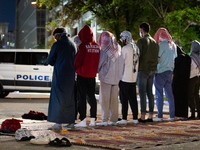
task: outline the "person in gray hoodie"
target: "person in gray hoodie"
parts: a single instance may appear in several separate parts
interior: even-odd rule
[[[102,122],[97,124],[98,125],[102,126],[113,125],[117,125],[118,117],[118,98],[119,90],[118,85],[120,80],[122,76],[123,70],[124,60],[122,55],[121,54],[121,46],[117,43],[115,38],[113,34],[112,33],[108,31],[103,31],[105,32],[102,32],[98,40],[98,43],[100,47],[100,56],[98,70],[98,74],[100,82],[100,86],[99,101],[101,106],[101,110]],[[110,123],[108,123],[109,119],[110,117]]]

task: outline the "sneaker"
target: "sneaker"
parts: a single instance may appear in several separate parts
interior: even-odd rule
[[[138,120],[134,120],[136,119],[129,121],[128,120],[127,124],[137,124],[138,122]]]
[[[195,120],[195,116],[191,116],[187,118],[189,119],[187,120]]]
[[[74,126],[76,127],[86,127],[87,126],[86,122],[86,118],[79,123]]]
[[[49,136],[47,135],[41,135],[35,138],[30,140],[30,143],[35,144],[48,144],[51,140]]]
[[[108,124],[108,122],[100,122],[102,123],[98,123],[95,125],[100,126],[107,126]]]
[[[89,126],[95,126],[95,122],[96,118],[91,118],[91,122],[90,122]]]
[[[153,121],[158,122],[163,120],[163,118],[159,118],[157,117],[153,119]]]
[[[147,120],[146,118],[146,122],[153,122],[153,119],[148,118]]]
[[[140,117],[138,120],[138,122],[145,123],[146,123],[146,120],[142,120]]]
[[[74,124],[72,123],[64,126],[62,127],[64,128],[75,128]]]
[[[127,124],[127,120],[122,119],[122,120],[117,122],[117,124],[121,124],[126,125]]]
[[[164,121],[174,121],[174,118],[169,118]]]
[[[108,125],[112,126],[115,125],[113,126],[117,125],[117,122],[112,122],[108,123]]]
[[[56,124],[58,123],[55,124],[52,126],[47,129],[49,130],[61,130],[62,129],[62,125],[60,124]]]

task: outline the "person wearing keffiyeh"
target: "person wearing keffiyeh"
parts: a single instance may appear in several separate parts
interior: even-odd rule
[[[197,117],[199,120],[200,114],[199,97],[199,82],[200,64],[200,55],[199,57],[200,49],[200,43],[196,40],[195,39],[192,43],[191,47],[191,51],[190,55],[191,59],[191,68],[190,72],[189,89],[189,99],[188,104],[190,108],[191,112],[191,116],[187,119],[195,119],[195,106],[197,110]]]
[[[101,106],[101,110],[102,122],[97,124],[98,125],[102,126],[113,125],[117,125],[118,117],[118,84],[120,80],[122,75],[124,62],[123,57],[121,54],[121,46],[117,43],[115,38],[113,34],[112,33],[108,31],[103,31],[105,32],[102,32],[98,40],[98,44],[100,47],[100,54],[98,70],[98,75],[100,82],[100,86],[99,101]],[[108,123],[109,119],[111,121]]]
[[[156,33],[154,37],[154,38],[159,44],[159,49],[158,58],[159,56],[158,62],[157,71],[155,75],[154,82],[155,87],[156,91],[156,103],[158,111],[158,115],[157,118],[153,119],[153,121],[162,121],[163,119],[163,104],[164,100],[163,93],[163,88],[165,92],[165,96],[167,97],[169,104],[169,110],[170,118],[167,119],[167,121],[174,121],[175,106],[174,105],[174,98],[172,90],[172,77],[174,66],[174,61],[177,56],[177,47],[173,41],[167,29],[163,28],[159,28]]]
[[[136,83],[138,70],[139,54],[139,49],[133,41],[131,33],[128,31],[123,31],[120,35],[120,39],[123,44],[125,45],[122,49],[122,54],[125,61],[124,65],[123,74],[121,79],[119,83],[120,93],[120,99],[122,106],[122,120],[121,120],[116,123],[120,124],[135,123],[135,124],[138,123],[138,107],[136,89]],[[133,118],[134,119],[127,122],[128,107],[128,103],[129,103],[132,111]]]

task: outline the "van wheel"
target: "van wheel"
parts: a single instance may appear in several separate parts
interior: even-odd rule
[[[2,91],[0,88],[0,98],[4,98],[10,93],[7,91]]]

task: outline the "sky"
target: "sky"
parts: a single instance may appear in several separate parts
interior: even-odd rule
[[[16,0],[0,0],[0,22],[8,22],[9,24],[8,29],[9,31],[14,29],[12,28],[15,27],[15,8]]]

